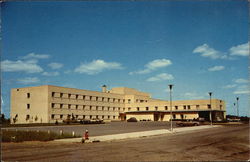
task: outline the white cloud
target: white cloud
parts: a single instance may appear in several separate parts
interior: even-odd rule
[[[223,86],[222,88],[226,89],[230,89],[236,87],[238,85],[234,84],[230,84],[230,85]]]
[[[243,85],[241,86],[240,86],[232,93],[237,94],[250,94],[250,89],[249,91],[250,87],[247,85]]]
[[[47,76],[58,76],[59,74],[59,72],[43,72],[42,75]]]
[[[229,50],[231,56],[249,56],[249,42],[247,42],[247,43],[231,47]]]
[[[153,77],[148,78],[147,81],[152,82],[157,81],[168,80],[172,80],[175,78],[170,74],[164,73],[160,73],[162,74],[159,74]]]
[[[63,64],[54,62],[47,65],[52,69],[59,69],[63,67]]]
[[[131,75],[136,74],[146,74],[151,72],[157,69],[161,68],[166,67],[172,64],[172,62],[170,60],[166,59],[158,59],[154,60],[150,62],[145,65],[145,69],[132,72],[128,73]]]
[[[223,66],[215,66],[210,68],[209,67],[208,71],[220,71],[225,69],[225,67]]]
[[[88,63],[83,63],[74,70],[76,72],[81,73],[85,73],[91,75],[97,74],[105,70],[118,69],[123,69],[122,65],[120,63],[114,62],[106,62],[102,60],[93,60],[92,62]]]
[[[15,61],[5,60],[1,62],[1,70],[4,72],[18,72],[35,73],[39,73],[43,71],[43,70],[38,64],[37,66],[37,62],[36,60],[20,61],[22,60]]]
[[[32,84],[40,82],[40,80],[36,77],[27,77],[25,78],[16,80],[19,82],[17,83],[26,84]]]
[[[202,57],[207,57],[213,59],[218,59],[226,56],[221,56],[219,51],[217,51],[214,49],[210,47],[206,44],[203,44],[203,45],[196,47],[193,51],[193,53],[200,53]]]
[[[39,54],[31,53],[27,55],[22,57],[22,59],[46,59],[50,57],[49,55],[45,54]]]
[[[186,92],[186,94],[185,92],[183,96],[187,99],[203,99],[206,98],[202,95],[197,94],[199,93],[193,92]]]
[[[236,78],[235,83],[239,83],[239,84],[243,83],[247,83],[250,82],[246,79],[240,78],[238,79],[237,80]]]

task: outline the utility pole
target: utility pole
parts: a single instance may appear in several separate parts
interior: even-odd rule
[[[237,103],[237,115],[239,118],[239,97],[236,97]]]
[[[211,120],[210,125],[212,126],[213,125],[212,120],[212,101],[211,103],[212,92],[209,92],[210,100],[210,110],[211,108],[210,115],[210,122]]]
[[[173,131],[172,117],[172,90],[173,86],[171,83],[169,86],[168,84],[170,91],[170,121],[171,129],[169,130]]]

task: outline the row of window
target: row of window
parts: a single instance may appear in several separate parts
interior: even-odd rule
[[[112,119],[110,118],[114,119],[118,119],[119,118],[118,116],[114,116],[106,115],[107,116],[103,115],[74,115],[74,118],[77,119],[95,119],[93,118],[102,119]],[[63,114],[59,115],[59,119],[70,118],[72,118],[72,116],[68,114],[69,115],[61,115]],[[51,117],[51,119],[56,119],[56,115],[54,114],[52,114]]]
[[[94,96],[81,95],[77,94],[72,94],[62,93],[56,92],[52,92],[52,97],[57,98],[66,98],[70,99],[83,100],[95,101],[108,102],[112,102],[125,103],[126,100],[125,99],[111,98],[102,97]],[[130,99],[128,99],[128,103],[130,103]]]
[[[105,106],[98,106],[84,105],[67,104],[60,104],[52,103],[51,106],[53,108],[58,108],[62,109],[63,108],[74,109],[79,110],[77,109],[85,110],[87,106],[88,106],[88,110],[98,110],[96,111],[100,110],[104,111],[105,110]],[[118,111],[116,110],[121,111],[121,108],[119,107],[106,107],[106,110],[111,111],[109,110]],[[123,111],[125,111],[125,108],[123,108]],[[58,106],[58,107],[56,106],[57,104]]]
[[[60,105],[59,108],[64,108],[63,105],[64,105],[68,106],[65,108],[71,109],[74,105],[74,107],[76,110],[80,107],[81,107],[83,111],[84,110],[86,106],[87,105],[81,105],[65,104],[58,104]],[[95,107],[95,110],[100,110],[104,111],[105,109],[105,107],[103,106],[91,106],[89,104],[89,110],[94,110],[94,107]],[[105,110],[111,111],[109,110],[117,111],[115,110],[121,111],[121,108],[119,107],[115,108],[117,107],[107,107],[108,108]],[[187,109],[191,109],[191,106],[189,105],[183,105],[183,109],[185,110]],[[52,103],[51,106],[52,108],[56,108],[55,105],[57,103]],[[211,109],[211,105],[209,103],[207,106],[208,109]],[[30,109],[30,104],[27,104],[27,109]],[[196,105],[196,109],[199,109],[200,107],[200,105]],[[178,110],[178,106],[174,106],[175,110]],[[155,110],[157,111],[158,110],[158,106],[155,106]],[[140,111],[140,107],[137,107],[136,110],[139,111]],[[165,106],[165,110],[168,110],[168,106]],[[149,107],[146,107],[146,111],[149,111]],[[130,108],[129,106],[128,111],[131,111],[131,107]],[[222,105],[220,105],[220,110],[222,109]],[[127,109],[123,108],[123,112],[124,111]]]

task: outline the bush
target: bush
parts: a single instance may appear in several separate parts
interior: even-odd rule
[[[57,134],[53,132],[47,133],[49,132],[45,132],[29,131],[24,131],[2,130],[1,134],[2,138],[2,142],[15,142],[32,141],[50,141],[56,139],[68,138],[72,138],[74,137],[70,134],[65,133],[61,135]],[[80,137],[78,136],[73,136],[76,137]]]

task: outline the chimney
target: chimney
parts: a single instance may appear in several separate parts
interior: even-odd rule
[[[102,87],[102,92],[106,93],[107,91],[107,87],[108,86],[104,85]]]

